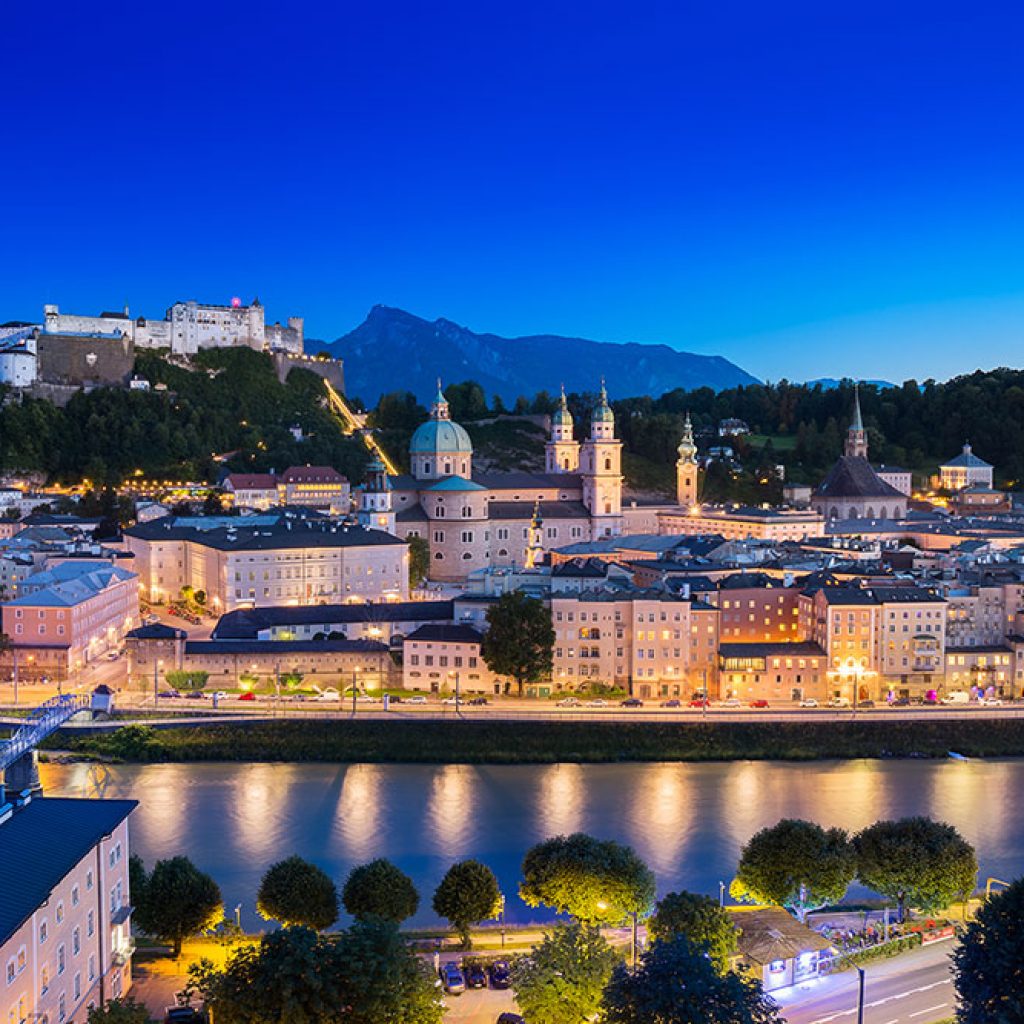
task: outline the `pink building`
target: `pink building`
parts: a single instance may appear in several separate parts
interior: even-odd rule
[[[65,677],[109,650],[119,647],[125,634],[140,623],[138,579],[136,574],[102,561],[63,562],[23,580],[18,597],[0,606],[0,629],[10,637],[22,671],[29,676],[36,672]]]
[[[128,818],[137,801],[48,798],[24,798],[0,808],[0,858],[8,878],[18,882],[5,886],[5,897],[0,903],[0,963],[4,972],[0,987],[0,1019],[55,1024],[85,1021],[88,1006],[99,1005],[126,992],[131,984],[131,959],[134,946],[130,931]]]

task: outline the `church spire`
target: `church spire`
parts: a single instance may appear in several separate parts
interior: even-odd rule
[[[435,420],[446,420],[450,418],[449,404],[443,393],[440,376],[437,379],[437,389],[434,404],[432,410],[432,418]]]
[[[848,456],[867,458],[868,450],[866,432],[863,423],[859,398],[859,385],[855,382],[853,418],[848,430],[844,453]]]
[[[854,406],[853,421],[851,425],[851,429],[860,431],[864,430],[859,399],[859,383],[855,382],[854,395]]]

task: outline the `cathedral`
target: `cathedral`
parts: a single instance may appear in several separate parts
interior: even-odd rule
[[[614,416],[602,382],[599,400],[591,415],[589,435],[582,443],[575,439],[573,419],[563,391],[558,407],[552,416],[550,435],[545,447],[545,473],[473,471],[473,445],[466,430],[450,418],[449,405],[439,387],[429,420],[418,427],[410,442],[410,474],[388,475],[382,463],[373,461],[360,495],[357,515],[362,524],[393,533],[402,538],[423,537],[429,544],[431,567],[429,575],[434,581],[461,582],[474,570],[502,566],[522,566],[535,563],[543,552],[575,543],[623,534],[621,443],[615,436]]]

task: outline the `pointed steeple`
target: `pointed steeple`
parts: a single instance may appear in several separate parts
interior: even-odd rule
[[[868,450],[866,432],[864,428],[859,399],[859,385],[855,383],[853,418],[848,430],[845,446],[845,455],[850,456],[867,458]]]
[[[691,418],[688,411],[685,416],[683,428],[683,435],[680,443],[677,449],[680,458],[689,461],[693,461],[696,455],[697,450],[694,438]]]
[[[432,410],[432,418],[435,420],[448,420],[450,416],[449,404],[443,393],[440,376],[437,379],[437,389],[434,404]]]
[[[854,404],[853,421],[851,425],[851,430],[856,430],[863,431],[864,429],[859,398],[859,383],[855,383],[854,396]]]

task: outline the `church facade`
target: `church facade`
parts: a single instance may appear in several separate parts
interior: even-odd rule
[[[449,406],[439,387],[429,420],[416,429],[410,444],[410,474],[390,476],[374,465],[359,496],[359,519],[390,526],[400,538],[423,537],[430,547],[430,579],[441,582],[461,582],[474,571],[490,567],[530,565],[546,550],[623,533],[621,442],[615,436],[614,416],[602,383],[599,401],[592,413],[588,438],[576,441],[573,420],[563,392],[546,445],[544,473],[474,471],[472,441],[464,428],[450,418]]]

